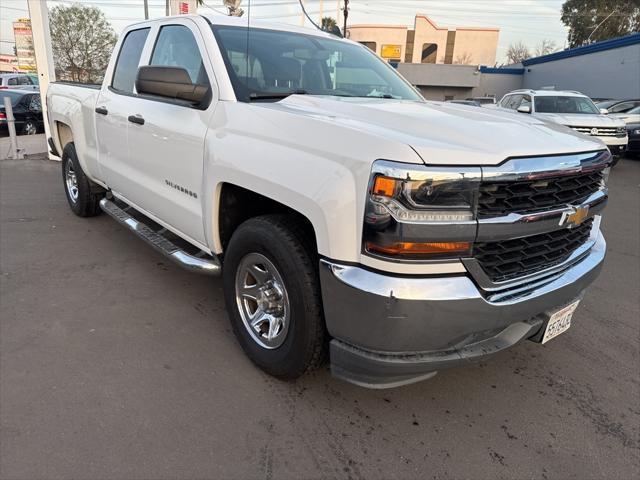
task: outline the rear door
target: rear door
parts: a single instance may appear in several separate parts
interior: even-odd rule
[[[135,173],[128,160],[128,140],[127,131],[129,124],[127,118],[130,106],[131,99],[135,97],[135,80],[138,68],[151,28],[147,27],[131,30],[125,33],[117,54],[117,59],[110,79],[105,79],[96,104],[95,112],[89,112],[94,115],[97,135],[99,163],[102,175],[107,185],[116,192],[120,193],[126,197],[136,188],[136,183],[133,177]]]
[[[217,94],[212,67],[203,45],[202,34],[192,19],[173,19],[170,23],[159,25],[151,32],[153,49],[148,53],[147,65],[182,67],[187,71],[193,83],[209,85],[208,99],[197,106],[173,99],[138,95],[127,100],[126,116],[133,121],[128,126],[129,149],[128,164],[132,186],[126,193],[132,201],[169,226],[203,246],[205,242],[202,211],[203,207],[202,190],[203,182],[204,140],[217,99]]]

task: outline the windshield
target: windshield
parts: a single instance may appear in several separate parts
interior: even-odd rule
[[[625,113],[630,114],[640,114],[640,106],[638,106],[632,109]]]
[[[596,106],[599,108],[602,108],[607,109],[612,106],[619,102],[615,100],[611,101],[610,99],[610,101],[606,101],[596,102]]]
[[[24,93],[16,92],[4,91],[0,90],[0,108],[4,108],[4,98],[6,97],[10,98],[10,99],[12,106],[16,106],[24,95]]]
[[[535,109],[537,113],[556,113],[579,114],[597,114],[601,113],[591,100],[585,97],[565,96],[548,96],[539,96],[535,98]]]
[[[247,29],[242,27],[214,26],[213,30],[221,49],[237,98],[242,101],[263,98],[280,98],[292,93],[304,93],[314,95],[327,95],[351,97],[371,97],[404,99],[422,101],[421,97],[386,63],[365,47],[341,41],[304,34],[262,29],[251,29],[248,34]]]

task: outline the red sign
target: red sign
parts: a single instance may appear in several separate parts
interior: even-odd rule
[[[189,3],[187,2],[180,2],[179,5],[179,10],[180,14],[189,14]]]

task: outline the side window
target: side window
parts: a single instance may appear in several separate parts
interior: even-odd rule
[[[18,77],[18,85],[31,85],[31,82],[28,76],[20,76],[22,77]]]
[[[128,93],[132,93],[134,89],[134,84],[141,55],[150,29],[147,28],[131,31],[127,34],[122,44],[118,57],[111,86],[116,90]]]
[[[18,79],[17,77],[13,77],[8,79],[8,85],[18,85]]]
[[[152,55],[150,65],[155,65],[181,67],[187,71],[193,83],[201,85],[209,85],[208,79],[196,40],[193,35],[190,29],[181,25],[169,25],[161,27]]]
[[[42,109],[41,103],[41,99],[40,95],[32,95],[31,100],[29,106],[29,110],[36,111],[41,111]]]
[[[521,102],[519,104],[516,108],[520,107],[521,106],[527,106],[531,108],[532,104],[532,100],[530,96],[528,95],[524,95],[522,98]]]
[[[503,97],[501,101],[500,102],[499,106],[503,108],[508,108],[508,105],[511,100],[512,96],[510,95],[506,95],[508,96]]]

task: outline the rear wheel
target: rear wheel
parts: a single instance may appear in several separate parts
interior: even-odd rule
[[[22,135],[33,135],[37,134],[38,130],[36,121],[28,120],[24,123],[22,131]]]
[[[295,378],[320,365],[325,357],[326,344],[317,268],[317,257],[297,219],[286,215],[265,215],[248,220],[238,227],[231,239],[223,264],[223,276],[225,299],[233,330],[243,349],[252,361],[269,374],[284,378]]]
[[[85,175],[79,163],[74,144],[70,143],[65,146],[62,156],[62,174],[65,191],[69,205],[73,212],[77,215],[83,217],[87,217],[94,216],[100,213],[99,202],[105,193],[95,191],[96,189],[90,180]]]

